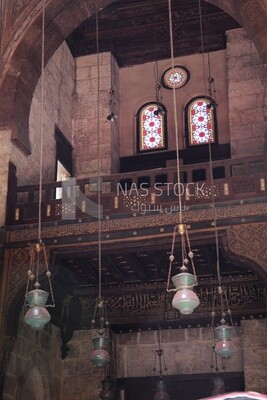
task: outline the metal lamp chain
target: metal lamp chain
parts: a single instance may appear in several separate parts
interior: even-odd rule
[[[98,256],[99,268],[98,272],[99,284],[99,300],[101,303],[102,295],[102,258],[101,227],[101,196],[100,173],[100,66],[99,43],[99,21],[98,6],[98,2],[96,2],[96,44],[97,66],[97,116],[96,120],[97,138],[97,152],[98,156],[97,163],[97,169],[98,173],[97,178],[98,202]]]
[[[172,89],[173,97],[173,106],[174,118],[175,130],[176,152],[176,158],[177,178],[178,188],[179,194],[178,192],[179,206],[179,223],[182,224],[182,202],[180,188],[180,171],[179,148],[178,129],[177,112],[177,108],[176,93],[174,84]],[[169,26],[170,43],[171,59],[171,63],[172,71],[174,74],[174,56],[173,35],[172,14],[172,9],[171,0],[168,0],[168,4]]]
[[[215,236],[216,258],[216,269],[219,288],[221,288],[221,280],[220,261],[219,246],[218,233],[217,218],[217,214],[215,204],[215,191],[213,173],[213,163],[211,149],[211,145],[210,140],[208,144],[209,160],[209,166],[211,186],[211,191],[212,203],[211,205],[213,213],[214,230]],[[204,84],[205,96],[207,100],[207,76],[205,63],[204,52],[204,43],[203,26],[202,17],[201,4],[201,0],[198,0],[199,10],[200,27],[201,47],[202,54],[203,70]],[[210,59],[209,61],[209,69],[210,67]]]
[[[39,177],[39,193],[38,216],[38,241],[41,245],[41,224],[42,204],[42,195],[43,173],[43,157],[44,135],[44,68],[45,60],[44,56],[45,50],[44,48],[45,44],[45,0],[42,0],[42,23],[41,52],[41,123],[40,146],[40,154]]]

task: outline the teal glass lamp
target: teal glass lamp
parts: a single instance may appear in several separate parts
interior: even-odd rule
[[[110,346],[110,340],[108,337],[99,335],[93,338],[92,341],[94,349],[92,353],[91,352],[90,360],[95,367],[99,368],[103,368],[107,366],[109,364],[110,360],[110,356],[108,351]]]
[[[215,328],[215,336],[216,342],[214,352],[218,355],[225,359],[227,359],[231,358],[234,353],[235,349],[234,342],[233,344],[232,338],[233,334],[232,327],[228,326],[223,323],[219,326]]]
[[[191,314],[194,310],[200,303],[199,299],[193,289],[197,284],[197,278],[193,259],[194,255],[191,249],[187,227],[185,224],[180,224],[175,227],[173,235],[171,254],[169,257],[169,269],[167,285],[167,292],[176,292],[173,298],[172,302],[172,306],[176,309],[183,315],[187,315]],[[176,237],[177,234],[180,234],[181,238],[182,254],[182,265],[179,273],[170,278],[174,260],[174,249]],[[188,272],[188,268],[189,264],[191,266],[193,274]],[[170,288],[170,282],[171,280],[175,288]]]
[[[24,316],[24,322],[34,330],[42,330],[48,322],[52,319],[46,307],[55,307],[54,296],[51,281],[51,273],[49,269],[47,253],[44,244],[41,242],[30,246],[30,267],[27,273],[28,279],[25,297],[25,306],[27,310]],[[46,276],[50,290],[49,292],[40,289],[39,276],[39,271],[46,271]],[[46,304],[49,296],[51,296],[52,304]],[[30,291],[29,289],[33,287]]]
[[[43,290],[38,289],[34,289],[27,294],[26,300],[29,307],[24,317],[25,323],[35,330],[39,330],[43,329],[46,324],[50,321],[51,317],[45,306],[49,293]]]
[[[90,360],[95,367],[100,368],[105,368],[110,362],[110,353],[109,355],[111,345],[111,341],[109,335],[109,322],[104,318],[106,317],[105,302],[102,297],[98,297],[96,300],[94,315],[92,322],[91,328],[92,332],[92,340],[93,350],[90,356]],[[94,318],[97,316],[99,318]]]
[[[172,301],[172,305],[175,309],[179,310],[181,314],[186,315],[191,314],[194,310],[200,303],[199,299],[196,294],[193,290],[193,288],[196,282],[196,279],[194,275],[187,272],[182,272],[172,277],[172,281],[174,285],[177,290],[175,295]]]

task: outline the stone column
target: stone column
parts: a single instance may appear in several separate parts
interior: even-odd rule
[[[266,128],[266,122],[264,119],[264,90],[263,81],[264,67],[259,54],[255,46],[249,39],[243,29],[238,29],[227,32],[227,59],[228,77],[229,119],[232,157],[234,158],[258,155],[263,155],[264,143],[264,139]]]
[[[101,53],[99,56],[100,69],[99,67],[100,86],[99,99],[99,132],[97,132],[98,69],[97,66],[97,55],[91,55],[77,58],[76,94],[77,98],[76,109],[74,120],[74,151],[75,175],[78,179],[98,175],[98,133],[100,136],[100,175],[108,175],[118,172],[119,164],[119,143],[118,120],[116,119],[112,122],[108,121],[106,117],[110,114],[109,99],[110,89],[114,90],[115,107],[113,111],[117,114],[119,105],[119,94],[118,67],[111,53]]]

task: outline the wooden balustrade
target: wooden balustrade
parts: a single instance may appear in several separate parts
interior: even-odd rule
[[[101,198],[104,214],[142,212],[152,206],[158,207],[168,207],[179,204],[178,196],[181,195],[181,204],[185,205],[209,204],[212,200],[211,173],[210,163],[199,163],[180,166],[180,186],[178,185],[177,168],[174,161],[165,168],[134,172],[117,174],[101,177],[102,189]],[[95,177],[75,181],[74,177],[67,181],[42,184],[42,221],[54,221],[64,219],[83,219],[94,218],[98,216],[97,195],[97,181]],[[264,161],[255,156],[242,159],[230,160],[217,160],[212,163],[212,170],[214,181],[214,192],[216,202],[239,200],[266,195]],[[9,191],[8,205],[13,205],[8,208],[7,225],[13,225],[38,222],[38,215],[39,185],[19,186],[13,186]],[[10,186],[15,181],[10,178]],[[14,174],[14,169],[10,172]]]

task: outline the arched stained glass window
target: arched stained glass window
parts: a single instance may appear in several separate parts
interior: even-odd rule
[[[137,114],[138,120],[138,124],[137,128],[138,132],[138,151],[148,151],[164,149],[166,148],[166,109],[160,104],[155,102],[153,103],[148,103],[140,108]]]
[[[199,97],[190,101],[186,108],[187,118],[188,143],[190,146],[194,145],[198,145],[211,143],[215,143],[215,108],[213,107],[214,101],[211,99],[204,97]]]

